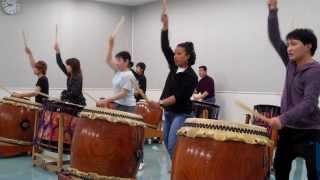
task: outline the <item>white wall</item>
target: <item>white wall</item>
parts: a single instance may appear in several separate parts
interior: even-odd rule
[[[0,67],[0,84],[8,86],[15,90],[22,91],[30,89],[36,80],[29,67],[23,49],[21,29],[25,29],[29,44],[32,48],[36,57],[47,60],[49,67],[48,77],[49,75],[52,96],[59,97],[61,89],[65,87],[65,78],[57,67],[52,47],[54,36],[55,23],[59,24],[61,46],[64,57],[77,57],[81,60],[84,73],[85,90],[97,98],[111,95],[111,70],[104,65],[105,47],[105,41],[121,15],[125,15],[127,20],[117,38],[116,50],[131,50],[133,44],[134,62],[144,61],[148,64],[147,75],[149,88],[147,93],[151,99],[159,99],[164,82],[167,75],[167,67],[160,49],[160,3],[153,3],[138,7],[133,9],[133,24],[131,24],[131,8],[81,0],[31,0],[23,2],[23,11],[18,15],[9,17],[0,12],[0,50],[1,54]],[[198,64],[205,64],[209,66],[210,74],[216,79],[217,95],[217,104],[221,106],[221,119],[243,122],[245,113],[234,104],[235,99],[243,100],[251,106],[255,104],[270,104],[279,105],[280,101],[279,93],[282,89],[284,76],[284,69],[278,57],[269,44],[266,32],[267,9],[265,1],[247,0],[214,0],[169,0],[171,46],[183,41],[190,40],[195,41],[198,57]],[[315,17],[319,17],[320,13],[316,8],[320,5],[318,0],[308,0],[308,4],[297,0],[283,0],[279,1],[281,28],[284,33],[297,26],[304,26],[313,28],[318,36],[320,24],[315,21]],[[94,104],[88,97],[89,106]],[[0,91],[0,97],[5,96],[4,92]]]
[[[33,87],[37,78],[32,73],[24,52],[21,32],[23,28],[26,32],[28,43],[34,52],[35,58],[45,60],[49,65],[48,76],[51,88],[62,88],[66,86],[66,79],[56,64],[55,55],[53,48],[55,33],[55,25],[58,24],[59,28],[59,37],[62,54],[64,58],[76,57],[80,59],[84,75],[84,86],[91,88],[111,87],[111,83],[112,71],[105,64],[106,40],[123,14],[127,19],[120,31],[116,41],[116,51],[123,50],[127,50],[131,51],[131,8],[92,1],[80,0],[29,0],[27,1],[22,1],[22,12],[14,16],[8,16],[0,11],[0,50],[1,54],[0,69],[0,84],[12,87]]]
[[[193,41],[195,45],[198,57],[197,64],[194,68],[196,70],[199,65],[208,65],[210,74],[216,81],[217,90],[222,91],[251,92],[280,92],[284,82],[285,70],[278,56],[272,48],[267,35],[267,17],[268,13],[266,0],[259,1],[257,0],[169,0],[170,34],[171,44],[174,48],[178,42]],[[134,11],[134,56],[136,61],[141,60],[147,62],[148,67],[147,72],[149,87],[154,88],[162,88],[167,74],[167,66],[163,55],[160,48],[160,34],[161,24],[160,20],[161,6],[159,2],[137,7]],[[281,29],[284,36],[296,26],[311,27],[320,38],[320,23],[316,20],[320,15],[320,11],[316,8],[320,6],[320,0],[310,0],[306,1],[296,0],[279,0]],[[319,52],[316,57],[319,58]]]

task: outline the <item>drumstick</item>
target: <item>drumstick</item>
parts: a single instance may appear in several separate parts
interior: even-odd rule
[[[126,17],[122,16],[116,27],[113,32],[111,36],[112,37],[114,38],[117,34],[125,20],[125,18]]]
[[[84,91],[85,96],[86,95],[92,100],[96,103],[98,102],[98,100],[88,93]]]
[[[167,14],[168,7],[167,4],[167,0],[162,0],[162,12],[163,16],[165,14]]]
[[[24,43],[24,46],[27,47],[27,41],[26,37],[25,32],[26,31],[22,30],[22,34]]]
[[[146,96],[142,89],[140,89],[138,82],[135,80],[131,79],[132,85],[133,83],[134,88],[139,94],[140,96],[141,94],[142,98],[146,100],[147,101],[149,101],[148,97]]]
[[[56,24],[55,37],[55,42],[58,42],[58,24]]]
[[[270,124],[271,120],[272,119],[268,118],[261,114],[255,111],[249,107],[249,106],[242,102],[238,100],[235,101],[235,102],[239,107],[248,112],[253,114],[255,116],[267,123]]]
[[[12,92],[5,87],[1,85],[0,84],[0,89],[4,90],[5,91],[12,96],[13,94],[13,92]],[[31,100],[25,97],[21,97],[21,99],[29,100]]]
[[[4,90],[6,92],[11,95],[14,93],[9,90],[4,86],[0,85],[0,89]]]

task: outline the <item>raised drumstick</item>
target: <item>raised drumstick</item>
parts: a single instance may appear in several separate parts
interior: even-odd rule
[[[24,46],[27,47],[27,41],[26,37],[25,32],[26,31],[22,30],[22,34],[24,43]]]
[[[56,24],[55,35],[55,42],[58,42],[58,24]]]
[[[120,29],[122,25],[125,21],[125,17],[123,16],[122,16],[116,27],[113,32],[111,36],[112,37],[114,38],[116,36]]]
[[[168,8],[167,4],[167,0],[162,0],[162,14],[167,14]]]
[[[249,107],[249,106],[242,102],[238,100],[235,101],[235,102],[239,107],[248,112],[253,114],[255,116],[267,123],[269,124],[271,123],[271,119],[266,117],[263,115],[255,111]]]

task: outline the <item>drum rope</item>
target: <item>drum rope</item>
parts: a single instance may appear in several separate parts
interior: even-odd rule
[[[132,180],[132,178],[123,178],[119,177],[103,176],[96,173],[88,173],[77,170],[79,169],[71,168],[67,168],[69,169],[65,170],[66,172],[71,174],[72,175],[82,179],[95,180]]]
[[[258,144],[262,145],[273,146],[273,142],[270,138],[267,132],[268,132],[266,128],[256,126],[224,122],[222,121],[215,121],[204,119],[192,118],[188,118],[182,128],[176,133],[180,136],[183,136],[191,138],[209,138],[218,141],[231,141],[244,142],[250,144]]]
[[[269,137],[268,132],[264,132],[256,130],[243,128],[233,127],[224,126],[220,125],[208,124],[204,124],[190,123],[186,122],[183,126],[184,127],[203,128],[217,130],[221,130],[226,131],[243,134],[256,135],[262,136]]]
[[[15,144],[23,146],[30,146],[34,143],[25,141],[11,139],[3,137],[0,136],[0,142],[2,142],[10,144]]]

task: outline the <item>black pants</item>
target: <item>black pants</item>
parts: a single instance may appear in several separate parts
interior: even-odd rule
[[[319,143],[320,137],[320,130],[304,130],[285,128],[279,131],[279,137],[278,144],[276,152],[274,164],[275,174],[276,180],[289,180],[289,173],[290,175],[292,161],[298,157],[304,158],[306,162],[308,178],[308,180],[320,180],[320,175],[319,171],[320,165],[320,147]]]

